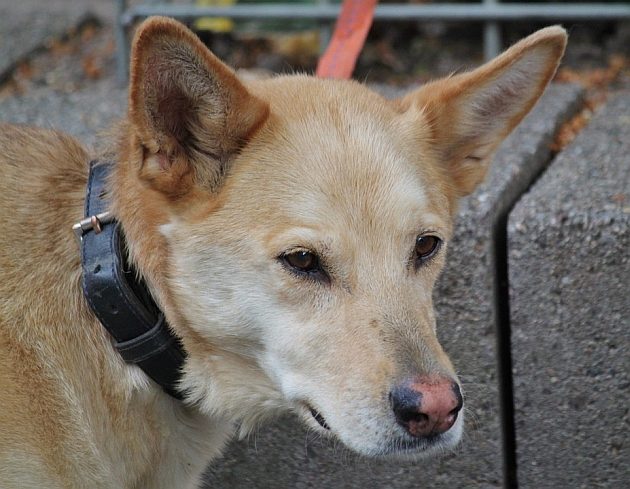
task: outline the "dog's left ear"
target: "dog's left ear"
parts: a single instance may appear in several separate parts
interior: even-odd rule
[[[565,49],[567,38],[566,32],[559,25],[543,29],[522,40],[493,60],[473,71],[430,83],[407,95],[400,102],[407,115],[428,124],[432,143],[452,180],[458,197],[470,194],[483,179],[496,149],[503,140],[531,109],[542,94],[546,86],[554,74]]]
[[[141,176],[156,188],[170,194],[183,194],[195,181],[212,190],[217,187],[229,161],[246,143],[251,136],[266,120],[269,110],[268,105],[248,92],[233,71],[212,54],[194,34],[181,24],[169,18],[153,17],[144,22],[137,30],[132,47],[129,104],[129,117],[131,126],[143,151]]]

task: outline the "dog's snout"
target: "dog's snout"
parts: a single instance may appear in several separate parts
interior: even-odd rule
[[[397,386],[390,393],[390,400],[397,422],[411,435],[415,437],[425,437],[440,434],[449,430],[455,422],[459,412],[463,406],[463,400],[459,386],[455,381],[446,377],[418,377]]]

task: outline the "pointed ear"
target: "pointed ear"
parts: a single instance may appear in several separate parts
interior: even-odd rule
[[[195,182],[213,189],[218,185],[228,163],[266,119],[269,111],[268,105],[248,92],[232,71],[209,51],[195,35],[180,23],[168,18],[154,17],[144,22],[137,30],[132,47],[129,104],[129,118],[131,127],[143,149],[143,162],[141,175],[160,190],[173,194],[182,194]]]
[[[401,102],[404,109],[415,111],[418,115],[417,120],[421,120],[429,126],[435,148],[452,179],[459,196],[470,194],[483,179],[496,149],[503,140],[531,109],[542,94],[546,86],[554,74],[565,49],[567,38],[566,32],[559,25],[543,29],[522,40],[493,60],[473,71],[430,83],[404,97]]]

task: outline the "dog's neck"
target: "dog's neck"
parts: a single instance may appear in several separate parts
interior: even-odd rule
[[[181,343],[170,331],[163,314],[153,300],[143,281],[128,263],[123,231],[108,209],[108,197],[106,183],[113,163],[98,160],[90,163],[85,206],[86,218],[73,227],[80,239],[84,293],[92,310],[115,341],[114,346],[126,362],[137,365],[171,396],[181,400],[181,394],[177,386],[185,356]]]

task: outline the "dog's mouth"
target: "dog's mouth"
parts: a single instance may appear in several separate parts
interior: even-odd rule
[[[346,428],[343,424],[330,426],[328,421],[315,405],[308,401],[297,401],[295,406],[297,413],[301,419],[309,429],[323,437],[331,437],[336,438],[350,449],[364,455],[386,459],[407,460],[411,461],[441,453],[449,450],[456,445],[461,436],[462,422],[457,423],[452,429],[442,433],[419,437],[412,436],[395,424],[393,419],[385,418],[379,422],[376,416],[377,428],[367,433],[354,427]]]
[[[309,406],[308,410],[312,413],[311,414],[315,420],[320,426],[326,430],[330,430],[330,425],[329,427],[327,422],[326,424],[326,419],[322,416],[320,412],[313,408]]]
[[[308,407],[309,411],[317,423],[323,428],[327,430],[331,430],[325,419],[321,414],[320,412],[309,406]]]

